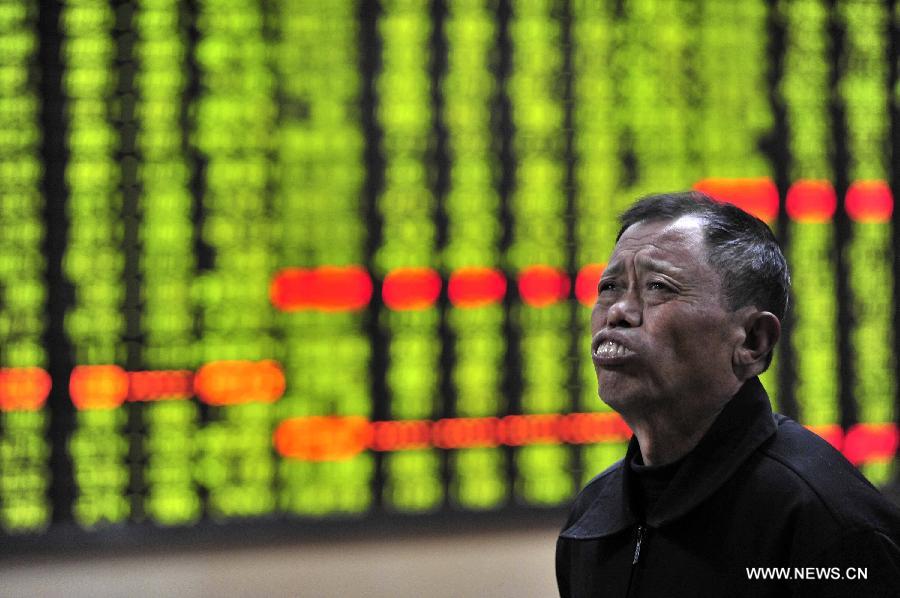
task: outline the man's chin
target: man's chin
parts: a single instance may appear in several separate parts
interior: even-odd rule
[[[603,403],[604,403],[618,413],[623,414],[636,409],[641,410],[643,405],[647,402],[646,392],[643,392],[632,383],[634,381],[620,378],[615,380],[601,380],[598,386],[598,394]]]
[[[615,411],[621,413],[623,409],[627,411],[629,406],[634,404],[623,397],[616,395],[608,395],[600,394],[600,400],[609,407]]]

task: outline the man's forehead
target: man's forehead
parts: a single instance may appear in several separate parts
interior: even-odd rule
[[[622,235],[616,245],[607,268],[614,271],[622,266],[622,260],[634,254],[636,261],[654,267],[679,269],[688,262],[694,263],[705,254],[705,243],[703,233],[703,219],[690,215],[681,217],[675,220],[642,222],[630,226]]]
[[[702,241],[705,221],[701,215],[687,214],[674,219],[641,221],[629,226],[623,233],[619,241],[645,242],[652,239],[678,240],[686,237]]]

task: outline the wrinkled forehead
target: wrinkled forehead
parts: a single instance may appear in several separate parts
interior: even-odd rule
[[[634,260],[637,265],[662,266],[671,266],[681,269],[706,266],[706,246],[702,218],[691,215],[681,217],[675,220],[639,222],[627,228],[617,242],[606,269],[615,271],[623,266],[625,261]]]

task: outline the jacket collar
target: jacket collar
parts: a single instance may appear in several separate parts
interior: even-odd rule
[[[659,527],[677,519],[691,511],[723,485],[759,446],[775,433],[776,426],[767,394],[758,379],[754,377],[748,380],[727,404],[698,444],[687,456],[672,481],[648,515],[645,522],[652,527]],[[630,491],[633,475],[628,464],[639,449],[636,438],[632,437],[625,458],[596,481],[600,486],[590,505],[576,522],[561,533],[563,537],[584,539],[611,535],[637,524],[638,520],[631,505]]]

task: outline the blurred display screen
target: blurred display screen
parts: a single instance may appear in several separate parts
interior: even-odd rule
[[[892,210],[898,178],[900,3],[860,0],[722,0],[601,2],[592,0],[213,0],[60,1],[12,0],[0,4],[0,533],[5,551],[30,541],[245,522],[335,522],[375,518],[411,521],[453,513],[561,513],[584,483],[620,457],[631,432],[599,399],[589,352],[589,315],[600,274],[615,242],[617,214],[639,195],[694,187],[741,206],[767,221],[783,242],[795,277],[792,310],[775,362],[763,378],[777,408],[825,436],[878,485],[890,481],[897,442],[897,217]]]

